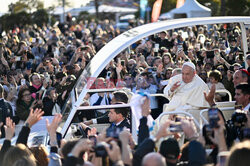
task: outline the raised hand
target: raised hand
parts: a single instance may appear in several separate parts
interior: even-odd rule
[[[78,158],[80,153],[83,151],[88,151],[92,149],[92,144],[91,140],[87,139],[80,139],[77,144],[76,144],[71,152],[74,156],[75,157],[77,157]]]
[[[36,108],[34,112],[32,108],[30,111],[30,113],[25,123],[28,123],[30,128],[35,124],[42,119],[42,116],[44,113],[42,110],[37,108],[37,110]]]
[[[174,83],[172,87],[170,89],[171,92],[173,92],[181,85],[179,80],[178,82]]]
[[[110,158],[113,162],[117,162],[117,161],[121,160],[121,153],[120,149],[118,145],[115,141],[111,141],[110,145],[111,144],[112,145],[112,149],[110,149],[110,148],[106,146],[105,148]]]
[[[209,104],[211,107],[215,102],[214,101],[215,93],[216,87],[215,89],[215,84],[213,84],[208,94],[207,95],[205,91],[204,94],[205,99]]]
[[[165,137],[167,136],[172,134],[169,132],[168,131],[168,127],[169,129],[170,123],[172,121],[169,120],[165,120],[167,121],[163,123],[160,127],[155,137],[157,141],[161,138],[164,137]]]
[[[60,114],[56,114],[55,113],[54,118],[51,124],[50,124],[48,119],[46,119],[46,127],[50,137],[50,145],[53,146],[57,146],[57,142],[56,131],[62,119],[62,115]]]
[[[56,134],[56,131],[62,119],[62,115],[60,114],[56,114],[55,113],[54,118],[51,124],[50,124],[48,119],[46,119],[46,127],[49,134]]]
[[[148,117],[147,116],[151,113],[150,104],[150,99],[148,97],[144,97],[146,98],[141,106],[142,116]]]
[[[9,117],[7,117],[6,120],[6,125],[4,126],[5,132],[5,137],[7,140],[11,140],[15,132],[15,124],[11,118]]]

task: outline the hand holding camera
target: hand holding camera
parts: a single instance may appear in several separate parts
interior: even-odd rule
[[[109,157],[114,163],[121,160],[121,151],[118,145],[115,141],[111,141],[111,146],[105,146],[105,148],[109,156]]]
[[[71,152],[72,153],[74,157],[78,158],[81,152],[89,151],[92,150],[92,144],[90,140],[88,139],[80,139],[77,144],[76,144]]]

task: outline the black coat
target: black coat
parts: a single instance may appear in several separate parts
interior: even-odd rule
[[[4,99],[0,99],[0,122],[3,122],[4,125],[6,122],[6,118],[9,117],[12,119],[13,119],[13,113],[11,105],[6,101]],[[1,137],[3,138],[5,137],[5,133],[3,125],[1,129],[2,135]]]

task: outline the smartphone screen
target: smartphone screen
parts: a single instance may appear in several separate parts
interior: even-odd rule
[[[218,112],[218,108],[210,108],[208,111],[209,124],[211,128],[218,128],[219,127],[218,124],[219,119]]]
[[[229,157],[229,152],[227,151],[223,151],[225,152],[220,152],[218,155],[218,160],[219,166],[226,166],[226,162],[228,155]]]
[[[121,65],[124,66],[125,66],[125,61],[123,60],[121,60]]]
[[[26,80],[25,79],[21,79],[21,85],[25,85],[26,84]]]
[[[15,57],[15,61],[21,61],[21,57]]]

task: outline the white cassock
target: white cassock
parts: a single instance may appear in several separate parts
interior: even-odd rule
[[[197,75],[194,76],[193,80],[189,83],[184,83],[182,80],[182,74],[180,74],[170,78],[169,83],[165,88],[164,90],[164,94],[169,100],[170,101],[166,108],[163,110],[164,112],[171,111],[185,111],[191,113],[194,117],[195,119],[199,121],[200,114],[200,109],[205,107],[208,108],[209,106],[208,102],[206,101],[204,96],[204,92],[208,93],[209,89],[206,83]],[[154,130],[150,133],[154,135],[155,135],[159,128],[160,124],[162,124],[167,118],[168,120],[168,116],[164,116],[161,120],[158,118],[155,120],[156,124],[154,126]],[[181,85],[173,92],[170,91],[170,89],[177,81],[180,81]]]
[[[184,83],[182,80],[182,74],[180,74],[170,78],[169,83],[165,88],[164,91],[165,96],[169,99],[170,102],[164,111],[184,110],[189,109],[198,109],[203,107],[209,107],[209,105],[204,96],[204,92],[208,93],[209,89],[206,83],[197,75],[194,76],[193,80],[189,83]],[[180,81],[180,86],[173,92],[170,91],[170,89],[177,81]]]

